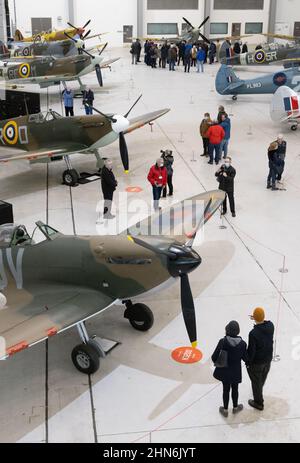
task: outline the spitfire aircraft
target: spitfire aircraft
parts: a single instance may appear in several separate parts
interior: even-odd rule
[[[252,52],[237,54],[232,54],[232,48],[227,47],[225,41],[220,50],[220,63],[234,66],[238,65],[249,66],[266,65],[285,61],[285,66],[290,67],[289,60],[294,60],[298,59],[300,63],[300,45],[288,44],[286,46],[277,44],[266,45],[261,49]]]
[[[197,347],[197,333],[195,307],[188,275],[200,266],[202,260],[198,253],[193,249],[194,241],[198,232],[217,210],[224,201],[225,193],[219,190],[198,195],[190,200],[186,206],[184,201],[148,219],[145,228],[142,221],[135,230],[147,230],[158,221],[167,227],[158,234],[133,234],[131,230],[118,236],[66,236],[42,222],[37,222],[35,231],[31,237],[25,227],[10,224],[0,227],[0,304],[0,336],[5,340],[6,348],[2,354],[3,358],[7,358],[25,349],[74,326],[78,328],[82,343],[73,349],[72,359],[75,366],[81,373],[94,374],[99,368],[100,346],[96,339],[89,337],[84,322],[120,301],[126,308],[124,316],[136,330],[143,332],[150,330],[154,322],[153,314],[149,307],[140,303],[134,303],[132,299],[180,279],[182,312],[189,339],[193,347]],[[172,214],[175,219],[173,228],[170,230],[169,218]],[[43,236],[42,240],[36,240],[37,232]],[[187,231],[186,224],[191,228]]]
[[[27,160],[32,164],[65,160],[68,169],[63,174],[63,183],[69,186],[76,186],[80,177],[77,171],[73,169],[70,160],[70,155],[78,153],[95,154],[100,168],[101,161],[98,150],[114,142],[119,138],[120,152],[125,172],[129,172],[129,158],[125,135],[150,123],[168,113],[170,109],[163,109],[128,120],[128,116],[140,99],[141,95],[125,116],[117,115],[107,115],[93,108],[97,115],[69,117],[63,117],[51,109],[46,115],[41,113],[24,116],[0,122],[0,144],[4,147],[18,149],[24,152],[0,154],[0,163],[6,163],[12,161]]]
[[[255,94],[274,94],[278,88],[285,85],[291,88],[296,92],[300,91],[300,67],[293,67],[289,69],[261,76],[254,79],[243,80],[236,75],[232,68],[223,64],[220,68],[216,77],[216,89],[219,94],[224,95],[232,95],[232,100],[237,100],[238,95]]]
[[[77,27],[73,26],[70,22],[67,23],[70,27],[66,29],[58,31],[43,32],[34,35],[30,37],[24,37],[20,30],[16,30],[14,37],[15,42],[35,42],[42,41],[53,42],[63,40],[65,40],[65,34],[67,33],[69,36],[74,37],[78,35],[82,37],[85,33],[86,27],[91,23],[91,19],[82,27]]]
[[[290,88],[286,86],[281,86],[275,93],[272,100],[270,112],[273,122],[288,123],[293,131],[297,130],[300,119],[300,97],[295,91]]]
[[[86,89],[81,79],[84,76],[95,71],[100,86],[103,86],[103,79],[101,69],[108,67],[120,58],[113,59],[106,61],[103,60],[102,53],[106,47],[106,45],[101,51],[99,55],[95,56],[84,50],[85,55],[80,55],[63,58],[55,58],[50,56],[46,57],[26,58],[20,58],[21,62],[19,63],[14,60],[0,61],[0,78],[11,84],[27,83],[40,85],[42,89],[62,82],[78,80],[81,90]]]

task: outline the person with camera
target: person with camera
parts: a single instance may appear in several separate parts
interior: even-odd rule
[[[232,166],[232,159],[229,157],[227,157],[224,164],[221,167],[215,174],[219,183],[219,189],[226,192],[226,197],[223,204],[223,208],[222,215],[227,215],[227,196],[229,200],[232,217],[236,217],[235,207],[234,188],[234,180],[236,176],[236,170]]]
[[[172,152],[173,151],[167,150],[165,151],[161,151],[162,156],[161,156],[164,161],[164,165],[167,171],[167,184],[164,188],[163,191],[163,198],[167,198],[167,187],[168,185],[169,191],[168,197],[169,196],[173,196],[173,190],[174,192],[173,183],[173,179],[174,169],[173,171],[174,158]]]
[[[219,407],[219,411],[222,416],[226,418],[228,417],[228,410],[231,390],[233,405],[233,414],[236,414],[243,410],[243,405],[239,403],[239,384],[242,383],[242,369],[241,364],[242,360],[247,363],[247,343],[239,336],[240,328],[237,321],[231,321],[225,328],[226,336],[220,340],[212,356],[212,360],[215,366],[214,378],[222,382],[223,386],[223,407]]]

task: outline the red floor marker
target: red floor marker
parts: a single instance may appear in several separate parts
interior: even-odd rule
[[[191,364],[200,362],[203,357],[203,355],[201,351],[195,348],[189,347],[182,347],[175,349],[172,353],[172,359],[177,362],[183,364]]]
[[[131,193],[139,193],[143,191],[144,190],[140,187],[128,187],[126,190],[126,192]]]

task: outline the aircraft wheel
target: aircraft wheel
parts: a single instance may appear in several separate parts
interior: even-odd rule
[[[291,127],[292,132],[293,131],[297,131],[298,127],[298,125],[297,124],[293,124]]]
[[[149,331],[152,327],[154,323],[154,317],[152,312],[149,307],[143,304],[138,303],[131,306],[125,312],[125,316],[129,321],[131,325],[135,330],[143,332]]]
[[[99,354],[93,346],[88,344],[82,344],[75,347],[72,352],[72,360],[74,365],[78,371],[84,374],[89,375],[96,373],[98,371],[100,364]]]
[[[79,176],[78,172],[74,169],[70,170],[66,170],[63,174],[63,183],[68,186],[72,187],[78,184]]]
[[[237,95],[233,95],[232,98],[233,101],[237,101],[238,98]]]

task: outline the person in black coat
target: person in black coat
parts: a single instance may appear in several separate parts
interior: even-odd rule
[[[238,322],[232,320],[226,327],[226,337],[220,340],[212,356],[212,361],[216,364],[222,350],[227,352],[227,367],[222,368],[216,367],[213,377],[215,378],[223,383],[223,406],[219,410],[222,415],[227,418],[228,416],[228,411],[230,395],[230,390],[232,394],[233,408],[233,413],[235,414],[243,410],[243,405],[238,403],[239,395],[239,385],[242,381],[242,368],[241,364],[242,360],[247,363],[247,344],[239,337],[240,329]]]
[[[230,202],[230,206],[232,217],[236,217],[235,207],[234,188],[234,180],[236,176],[236,170],[231,166],[232,160],[230,157],[226,157],[225,164],[221,166],[221,168],[217,171],[215,175],[219,184],[219,189],[227,193],[226,197],[223,203],[223,208],[222,215],[226,215],[227,211],[227,196]]]
[[[241,47],[239,42],[237,41],[236,41],[233,48],[235,54],[240,54],[241,52]]]
[[[278,143],[276,142],[272,142],[274,143],[271,143],[268,149],[269,172],[269,174],[267,180],[267,189],[272,189],[272,191],[275,191],[279,189],[276,186],[276,180],[278,173],[278,163],[279,159],[278,152]]]
[[[275,329],[273,323],[265,320],[265,311],[261,308],[256,308],[253,314],[250,318],[255,321],[255,325],[249,336],[249,341],[247,354],[248,356],[248,373],[251,380],[254,400],[249,400],[248,402],[250,406],[258,410],[263,411],[264,407],[263,388],[271,368],[271,363],[273,359],[273,355],[274,333]]]
[[[169,190],[169,192],[168,196],[173,196],[174,189],[173,184],[173,177],[174,171],[173,167],[174,163],[174,159],[172,151],[167,150],[165,151],[161,151],[162,155],[163,156],[161,156],[164,161],[164,166],[166,167],[167,171],[167,179]],[[163,198],[167,198],[167,186],[165,186],[163,190]]]
[[[243,55],[244,53],[248,53],[248,47],[247,42],[245,42],[242,47],[242,51]]]
[[[162,46],[161,49],[161,58],[162,68],[165,70],[168,57],[169,49],[170,47],[166,41]]]
[[[112,203],[114,193],[118,185],[112,169],[113,165],[111,160],[107,160],[102,170],[101,175],[101,183],[104,200],[104,219],[112,219],[116,217],[111,214]]]

